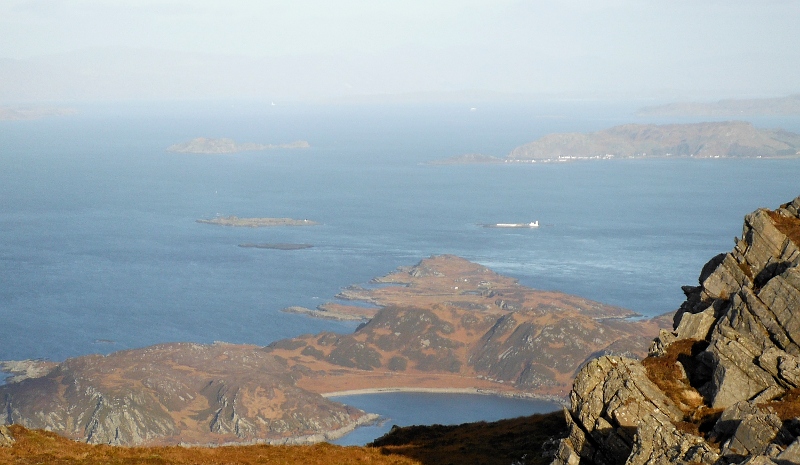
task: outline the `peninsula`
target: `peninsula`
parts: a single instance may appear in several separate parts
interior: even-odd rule
[[[229,154],[247,151],[260,151],[278,149],[305,149],[310,147],[310,143],[301,140],[289,143],[275,145],[271,144],[245,143],[238,143],[232,139],[226,138],[215,139],[202,137],[198,137],[187,142],[172,145],[166,149],[170,152],[181,153],[210,154]]]
[[[212,219],[199,219],[195,221],[198,223],[237,227],[251,227],[253,228],[260,227],[295,226],[313,226],[320,223],[306,219],[278,218],[266,217],[242,218],[235,216],[227,216],[225,217],[216,217]]]
[[[705,123],[660,125],[648,124],[628,124],[590,133],[562,133],[550,134],[530,143],[515,148],[504,158],[498,160],[488,156],[468,155],[446,159],[432,164],[513,163],[539,163],[596,160],[656,158],[792,158],[800,156],[800,135],[780,129],[760,129],[747,122],[731,121]]]
[[[599,354],[645,355],[650,341],[672,317],[631,321],[632,311],[557,292],[532,290],[483,266],[455,256],[435,256],[373,280],[382,285],[370,289],[354,286],[343,290],[338,299],[372,301],[371,318],[351,334],[326,332],[277,341],[266,347],[217,343],[210,345],[186,343],[166,344],[114,353],[107,356],[92,355],[70,359],[56,365],[26,371],[26,378],[0,386],[0,421],[54,431],[79,441],[121,445],[154,444],[303,443],[335,438],[376,417],[326,397],[336,393],[409,390],[488,393],[511,396],[534,397],[563,401],[577,368]]]

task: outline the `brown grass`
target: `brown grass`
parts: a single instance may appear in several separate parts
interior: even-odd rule
[[[72,441],[50,432],[27,430],[19,426],[11,426],[10,429],[17,442],[12,448],[0,448],[0,464],[28,465],[39,464],[69,465],[78,464],[129,465],[187,465],[204,464],[227,465],[288,464],[324,465],[345,464],[396,465],[419,465],[418,461],[399,455],[387,455],[375,448],[351,447],[341,447],[323,443],[311,446],[269,446],[263,445],[208,448],[195,447],[191,448],[177,447],[122,447],[89,445]]]
[[[800,246],[800,219],[792,217],[787,217],[779,214],[773,211],[768,211],[767,213],[772,220],[773,223],[778,230],[784,234],[796,245]]]
[[[800,417],[800,387],[787,392],[780,399],[762,404],[760,405],[772,407],[783,422]]]
[[[688,339],[677,341],[668,346],[666,355],[658,357],[647,357],[642,362],[646,369],[648,377],[653,382],[686,414],[690,414],[703,404],[702,396],[690,384],[684,373],[679,360],[686,357],[691,357],[698,349],[702,341]]]
[[[642,362],[646,369],[648,377],[674,404],[680,408],[684,415],[683,421],[677,423],[675,427],[681,431],[704,437],[711,429],[721,414],[723,409],[713,409],[706,406],[702,396],[690,383],[681,367],[681,363],[688,363],[700,352],[706,348],[707,342],[690,339],[675,341],[667,349],[667,353],[660,357],[647,357]],[[691,370],[691,366],[687,366],[686,370]]]
[[[372,444],[386,454],[405,456],[426,465],[471,464],[496,465],[506,465],[517,462],[533,465],[545,465],[553,459],[542,455],[542,446],[549,438],[567,436],[567,424],[561,412],[554,412],[549,414],[544,414],[499,421],[491,423],[482,422],[451,426],[434,425],[430,426],[417,426],[397,429]]]
[[[196,447],[121,447],[84,444],[72,441],[52,433],[39,430],[29,430],[17,425],[8,427],[17,441],[12,448],[0,448],[0,465],[23,465],[44,464],[67,465],[195,465],[204,464],[225,465],[292,464],[305,465],[366,464],[371,465],[433,465],[462,464],[506,465],[517,462],[533,465],[544,465],[552,460],[542,456],[542,444],[552,437],[566,435],[566,423],[561,412],[487,423],[482,422],[451,426],[413,426],[394,430],[373,447],[341,447],[324,443],[310,446],[273,446],[261,445],[208,448]]]

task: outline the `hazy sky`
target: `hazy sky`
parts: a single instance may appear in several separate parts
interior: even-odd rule
[[[483,0],[367,1],[345,0],[227,1],[209,0],[3,0],[0,4],[0,79],[6,80],[6,88],[35,99],[52,98],[109,98],[162,97],[181,90],[187,99],[196,93],[235,97],[235,89],[224,89],[224,82],[235,82],[243,96],[311,96],[479,90],[541,94],[617,95],[628,92],[632,95],[779,95],[798,91],[795,78],[800,74],[800,0],[553,0],[541,1]],[[209,74],[194,81],[187,76],[204,70]],[[134,73],[139,83],[125,80]],[[13,97],[8,90],[0,99]],[[80,84],[95,83],[84,90]]]

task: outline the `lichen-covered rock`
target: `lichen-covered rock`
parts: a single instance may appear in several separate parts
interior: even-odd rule
[[[724,444],[722,451],[722,456],[739,456],[762,455],[766,452],[768,447],[778,436],[781,432],[782,427],[782,423],[780,419],[775,413],[769,412],[759,412],[746,415],[739,422],[734,433],[733,437]]]
[[[800,419],[794,419],[800,392],[800,212],[800,196],[775,211],[761,209],[746,216],[742,235],[731,252],[714,257],[702,270],[698,286],[684,286],[686,300],[675,314],[673,331],[662,331],[651,347],[650,356],[663,358],[646,360],[648,367],[662,366],[661,372],[650,373],[638,361],[606,357],[588,363],[576,378],[571,396],[572,406],[568,416],[571,433],[562,443],[553,464],[575,463],[576,457],[582,458],[581,463],[646,464],[800,464]],[[684,402],[681,396],[689,391],[704,398],[701,403]],[[652,379],[670,372],[679,379]],[[782,405],[780,412],[769,405]]]

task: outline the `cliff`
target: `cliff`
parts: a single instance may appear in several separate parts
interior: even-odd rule
[[[553,465],[587,463],[610,464],[655,464],[678,463],[722,464],[800,464],[800,268],[800,197],[774,211],[760,209],[746,216],[742,235],[731,252],[714,257],[702,270],[698,286],[683,287],[687,298],[676,314],[672,331],[662,331],[651,347],[651,354],[641,362],[622,357],[604,356],[587,364],[577,375],[570,396],[572,407],[566,414],[571,434],[561,442]]]
[[[515,162],[534,161],[559,161],[575,159],[589,159],[663,157],[726,158],[763,157],[797,157],[800,150],[800,135],[782,130],[757,129],[748,122],[731,122],[659,125],[627,124],[592,133],[573,133],[551,134],[512,150],[506,160]]]
[[[482,266],[454,256],[435,256],[377,279],[382,285],[373,289],[349,288],[343,292],[347,297],[368,299],[378,306],[373,317],[352,334],[322,333],[278,341],[267,347],[226,344],[168,344],[114,353],[107,356],[92,355],[68,360],[53,367],[28,373],[27,377],[0,387],[0,423],[52,430],[81,441],[119,445],[146,444],[295,443],[329,439],[373,418],[361,411],[332,401],[322,395],[345,391],[395,389],[498,393],[503,395],[563,399],[578,368],[599,354],[645,356],[649,342],[665,324],[663,319],[630,321],[631,311],[556,292],[533,290]]]

